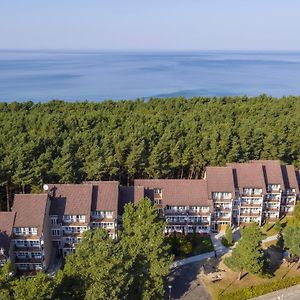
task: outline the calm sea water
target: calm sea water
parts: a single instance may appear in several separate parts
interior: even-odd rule
[[[300,95],[300,52],[155,52],[106,52],[84,51],[14,51],[0,50],[0,101],[26,100],[43,101],[54,99],[74,100],[134,99],[138,97],[165,96],[199,96],[246,95],[252,96],[264,93],[274,96],[293,95]]]

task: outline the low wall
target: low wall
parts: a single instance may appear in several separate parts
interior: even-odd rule
[[[180,260],[173,262],[172,266],[171,264],[171,269],[188,264],[196,262],[210,258],[215,256],[215,252],[213,251],[211,252],[209,252],[202,254],[190,257]]]

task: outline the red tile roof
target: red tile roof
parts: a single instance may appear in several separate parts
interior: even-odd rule
[[[49,193],[51,197],[50,215],[57,215],[61,217],[64,215],[85,215],[88,223],[90,221],[90,217],[92,198],[92,184],[49,184]]]
[[[266,193],[266,184],[264,175],[263,170],[263,165],[260,163],[229,163],[225,165],[232,167],[235,171],[234,174],[236,175],[237,185],[241,193],[242,191],[243,193],[243,188],[261,188],[263,193]]]
[[[210,199],[212,199],[212,193],[215,192],[228,192],[232,193],[232,196],[234,199],[235,195],[235,187],[233,173],[233,169],[230,167],[207,167],[206,170],[205,177],[207,181],[208,194]]]
[[[251,163],[254,163],[263,165],[264,172],[266,184],[280,184],[282,190],[283,188],[284,190],[284,182],[281,167],[280,161],[278,160],[252,160]]]
[[[170,205],[185,205],[206,206],[210,206],[212,202],[208,200],[207,185],[205,180],[199,180],[171,179],[155,179],[151,180],[145,179],[138,180],[134,180],[134,186],[143,186],[146,190],[148,189],[161,188],[163,196],[162,204],[163,206]]]
[[[118,208],[119,188],[119,182],[117,181],[99,181],[97,182],[92,182],[93,186],[92,211],[115,211],[117,215]]]
[[[15,212],[0,212],[0,248],[3,248],[5,252],[6,255],[8,255],[10,242],[11,237],[15,218]]]
[[[297,178],[297,174],[295,169],[293,165],[285,165],[287,166],[282,166],[282,171],[284,179],[286,189],[293,188],[294,188],[297,194],[299,194],[299,184]]]
[[[14,198],[14,203],[12,209],[13,212],[16,212],[14,227],[31,227],[38,228],[38,237],[42,234],[43,229],[47,203],[48,199],[48,194],[16,194]]]

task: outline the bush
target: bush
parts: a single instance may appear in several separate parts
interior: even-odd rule
[[[298,277],[292,277],[284,279],[279,279],[275,281],[271,282],[267,284],[262,284],[245,288],[240,289],[234,292],[228,293],[224,293],[223,295],[223,291],[220,291],[218,296],[217,299],[220,300],[245,300],[263,295],[272,292],[282,289],[290,287],[296,285],[300,283],[300,276],[296,276]]]
[[[211,240],[209,236],[200,236],[198,233],[188,234],[189,235],[181,234],[172,234],[166,238],[167,242],[171,245],[171,253],[174,254],[176,259],[179,259],[208,252],[213,251],[213,246]]]

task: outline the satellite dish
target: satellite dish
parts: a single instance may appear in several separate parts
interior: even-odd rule
[[[43,185],[43,190],[46,191],[49,189],[49,186],[46,184]]]

